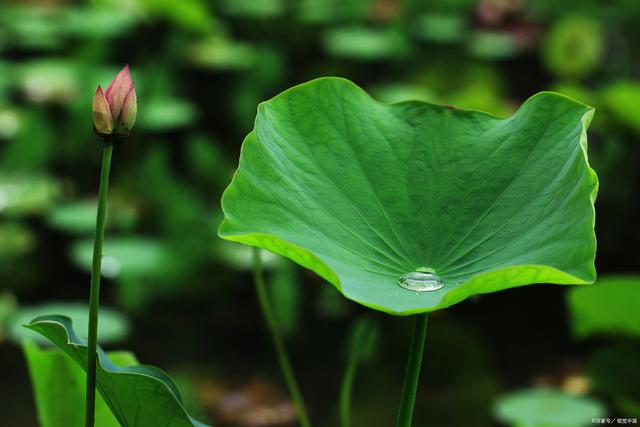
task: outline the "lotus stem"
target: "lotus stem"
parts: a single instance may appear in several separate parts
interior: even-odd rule
[[[102,254],[106,216],[106,208],[108,192],[110,168],[113,148],[113,141],[109,138],[105,138],[100,179],[96,227],[93,251],[91,278],[89,318],[88,337],[86,396],[86,406],[85,427],[94,427],[95,411],[96,379],[97,347],[97,335]]]
[[[253,249],[254,278],[258,300],[275,349],[280,367],[290,394],[294,403],[301,427],[311,427],[311,426],[302,395],[300,390],[286,350],[283,337],[278,325],[274,312],[269,302],[262,270],[262,265],[260,255],[260,249],[254,247]]]
[[[427,313],[415,316],[414,326],[412,339],[406,371],[402,392],[397,420],[396,427],[411,427],[416,396],[419,380],[420,369],[422,364],[428,319]]]
[[[342,381],[340,395],[340,404],[339,409],[340,415],[341,427],[351,427],[352,392],[358,366],[358,358],[350,354],[345,370]]]

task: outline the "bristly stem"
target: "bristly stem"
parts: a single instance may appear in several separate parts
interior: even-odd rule
[[[275,315],[269,302],[262,270],[260,254],[260,249],[254,247],[253,249],[254,278],[258,300],[274,346],[280,366],[283,375],[296,409],[299,421],[301,427],[310,427],[311,425],[299,387],[288,356],[286,350],[283,337],[278,325]]]
[[[419,375],[423,357],[427,328],[428,314],[416,314],[412,339],[405,377],[397,420],[396,427],[411,427],[414,407],[419,380]]]
[[[102,252],[106,219],[106,208],[108,192],[110,168],[113,148],[113,142],[110,138],[106,138],[104,143],[102,165],[100,180],[96,224],[96,228],[93,251],[91,278],[89,318],[88,337],[86,396],[86,406],[85,427],[94,427],[95,409],[96,381],[97,337],[99,302],[101,272]]]

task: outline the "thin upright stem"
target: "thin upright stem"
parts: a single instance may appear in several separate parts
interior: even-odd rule
[[[411,427],[414,407],[419,380],[419,375],[423,357],[427,326],[428,316],[425,312],[425,314],[416,315],[411,345],[401,397],[399,410],[396,425],[396,427]]]
[[[351,427],[351,412],[352,392],[358,366],[358,358],[350,354],[341,385],[340,398],[340,415],[341,427]]]
[[[106,208],[108,192],[110,167],[113,148],[112,141],[107,139],[104,145],[99,191],[95,238],[94,241],[92,265],[91,280],[89,321],[88,334],[86,398],[86,406],[85,427],[94,427],[95,409],[96,379],[97,345],[97,337],[99,302],[102,252],[106,219]]]
[[[260,255],[260,249],[253,247],[254,278],[258,300],[266,323],[268,327],[281,369],[283,375],[296,409],[301,427],[309,427],[311,426],[304,402],[284,344],[284,340],[272,308],[269,302],[264,279],[262,272],[262,267]]]

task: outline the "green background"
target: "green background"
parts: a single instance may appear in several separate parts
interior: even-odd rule
[[[88,297],[88,273],[100,159],[100,142],[91,131],[91,98],[98,84],[105,86],[122,66],[129,63],[139,98],[138,121],[131,138],[114,149],[101,301],[128,321],[127,334],[102,344],[108,350],[130,350],[140,361],[166,369],[176,380],[192,417],[220,427],[250,425],[246,415],[276,414],[271,426],[291,422],[291,409],[260,316],[251,283],[249,249],[216,237],[222,218],[220,199],[235,170],[242,141],[253,128],[257,105],[294,85],[327,75],[348,78],[381,102],[421,100],[508,117],[535,92],[554,89],[597,109],[589,129],[589,159],[600,180],[596,214],[598,280],[595,286],[530,286],[474,297],[431,316],[415,419],[417,426],[498,426],[493,404],[512,391],[541,386],[598,400],[611,416],[640,417],[637,362],[640,271],[640,230],[637,219],[640,206],[640,4],[635,0],[340,0],[10,0],[0,3],[0,400],[0,425],[37,426],[36,411],[20,336],[14,336],[22,315],[46,304],[85,303]],[[334,427],[338,420],[336,401],[351,324],[365,312],[381,324],[376,358],[358,371],[354,392],[354,426],[392,426],[411,332],[411,320],[375,313],[344,298],[319,277],[279,257],[265,253],[269,289],[316,426]],[[240,395],[245,405],[238,409],[228,403]]]

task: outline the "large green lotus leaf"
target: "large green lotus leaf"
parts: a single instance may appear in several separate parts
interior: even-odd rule
[[[594,109],[558,94],[540,93],[531,98],[511,117],[503,120],[480,112],[459,110],[416,101],[386,105],[377,102],[350,81],[325,77],[293,88],[259,106],[255,127],[243,143],[239,167],[221,202],[225,217],[219,229],[219,236],[284,255],[328,280],[348,298],[378,310],[396,314],[427,312],[453,305],[474,294],[486,293],[533,283],[576,284],[593,283],[595,276],[594,200],[597,190],[597,176],[588,165],[586,131]],[[444,279],[446,285],[438,291],[417,293],[398,287],[399,276],[420,269],[430,269]]]
[[[123,427],[208,427],[194,420],[187,414],[176,386],[164,372],[151,366],[139,365],[123,367],[115,365],[102,350],[98,349],[99,360],[97,372],[97,387],[113,414]],[[79,338],[73,330],[70,317],[55,315],[36,317],[27,327],[43,335],[69,356],[82,367],[86,367],[87,353],[86,341]]]

